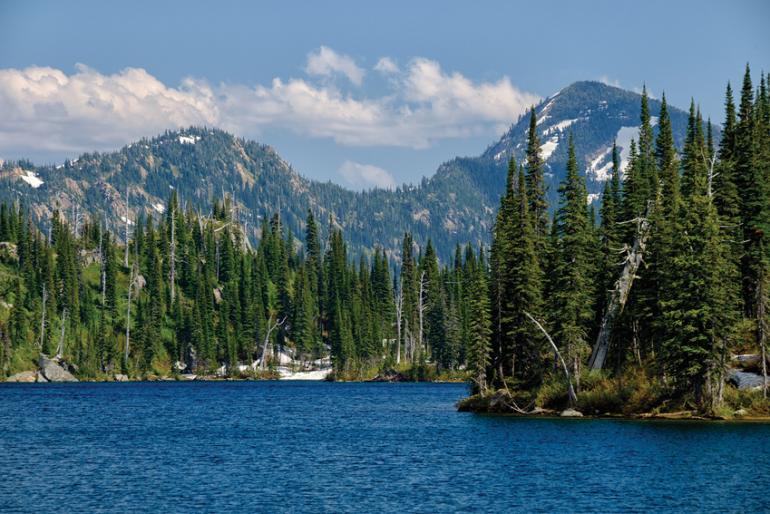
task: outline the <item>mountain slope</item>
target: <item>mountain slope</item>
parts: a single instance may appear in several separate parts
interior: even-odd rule
[[[597,82],[575,82],[546,99],[535,108],[542,154],[546,162],[550,205],[556,205],[558,185],[566,173],[568,135],[572,132],[579,162],[586,177],[587,187],[592,200],[597,200],[611,171],[611,151],[613,140],[617,141],[621,156],[621,169],[626,166],[631,138],[638,138],[641,95]],[[473,178],[481,190],[487,193],[491,202],[503,191],[505,171],[512,154],[519,163],[524,161],[530,117],[524,115],[507,131],[499,141],[488,147],[482,155],[474,159],[461,159],[453,161],[444,166],[458,167]],[[680,149],[684,141],[688,117],[687,112],[668,106],[676,144]],[[657,123],[660,107],[660,100],[650,99],[649,104],[653,125]]]
[[[343,228],[354,253],[367,253],[378,244],[397,257],[403,232],[412,231],[419,246],[431,238],[441,259],[447,262],[457,244],[488,242],[493,216],[503,189],[508,159],[513,154],[520,163],[525,151],[528,120],[525,116],[479,157],[457,158],[441,165],[433,177],[423,180],[419,186],[402,186],[394,190],[350,191],[329,182],[317,182],[302,177],[269,146],[241,139],[216,129],[192,128],[138,141],[115,152],[85,154],[60,166],[35,166],[30,162],[6,163],[0,169],[0,199],[21,199],[44,224],[57,207],[73,220],[77,213],[89,212],[107,220],[113,226],[123,223],[126,212],[126,190],[130,190],[129,217],[160,215],[172,188],[188,207],[208,213],[214,199],[228,195],[234,199],[235,212],[253,239],[259,237],[262,218],[279,211],[285,225],[301,240],[308,207],[314,212],[325,234],[329,221]],[[574,132],[577,155],[582,157],[590,194],[598,195],[608,174],[611,144],[615,138],[626,156],[629,142],[638,132],[640,96],[596,82],[577,82],[559,92],[536,106],[544,155],[547,159],[549,195],[554,203],[558,184],[565,174],[566,138],[570,130]],[[682,110],[670,109],[677,144],[681,145],[688,117]],[[658,115],[660,103],[651,99],[650,107],[653,117]]]

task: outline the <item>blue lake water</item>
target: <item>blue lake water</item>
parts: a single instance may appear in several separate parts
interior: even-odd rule
[[[759,424],[530,419],[456,413],[454,403],[467,393],[464,386],[449,384],[388,384],[285,382],[230,382],[218,383],[0,384],[0,511],[153,512],[360,512],[661,511],[768,511],[770,507],[770,426]]]

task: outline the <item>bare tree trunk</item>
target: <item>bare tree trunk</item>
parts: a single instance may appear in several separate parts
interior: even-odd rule
[[[425,271],[422,271],[420,278],[419,297],[418,311],[419,319],[419,323],[418,342],[417,344],[419,352],[423,352],[423,329],[424,307],[424,303]]]
[[[766,351],[767,328],[766,313],[767,296],[766,287],[766,277],[763,269],[758,278],[757,291],[757,333],[761,351],[763,378],[763,396],[767,399],[767,393],[768,379],[767,374]]]
[[[649,218],[654,210],[654,201],[648,201],[646,216],[635,220],[637,224],[637,232],[633,246],[627,256],[620,276],[616,282],[615,287],[611,293],[610,299],[600,326],[600,330],[589,361],[589,367],[593,370],[599,370],[603,367],[609,347],[611,334],[617,317],[621,314],[629,296],[633,282],[642,260],[650,230]]]
[[[103,251],[103,234],[107,227],[103,227],[99,234],[99,256],[101,267],[101,304],[103,310],[106,303],[106,260]]]
[[[273,330],[282,325],[286,321],[286,317],[279,321],[273,321],[273,317],[272,314],[268,322],[268,329],[266,333],[263,345],[260,366],[261,370],[265,370],[265,363],[267,355],[267,348],[269,344],[269,339],[271,334]]]
[[[401,339],[402,331],[401,326],[402,320],[403,298],[403,291],[402,282],[400,279],[396,299],[396,321],[397,333],[396,356],[396,363],[400,365],[401,355]]]
[[[170,259],[170,298],[172,307],[175,299],[175,262],[176,258],[175,221],[175,214],[172,207],[172,212],[170,213],[171,227]]]
[[[131,302],[131,296],[135,281],[137,280],[137,275],[134,264],[131,269],[129,282],[127,296],[127,306],[126,329],[126,337],[124,349],[124,365],[127,369],[128,363],[128,358],[130,347]]]
[[[566,378],[568,383],[568,394],[570,405],[574,406],[578,400],[574,390],[568,367],[556,345],[550,336],[540,323],[531,315],[528,312],[524,311],[524,313],[540,330],[546,337],[560,361]]]
[[[64,339],[66,326],[67,314],[67,310],[65,307],[62,312],[61,329],[60,336],[55,357],[55,359],[61,359],[63,354],[64,344]]]
[[[48,295],[47,288],[45,283],[43,283],[42,294],[41,324],[40,333],[39,346],[42,352],[44,344],[45,339],[46,313],[46,303]]]
[[[126,192],[126,202],[125,225],[125,245],[124,266],[127,268],[129,264],[128,257],[129,259],[129,221],[130,217],[129,212],[129,190],[127,187]]]

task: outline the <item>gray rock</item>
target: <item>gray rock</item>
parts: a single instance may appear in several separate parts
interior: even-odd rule
[[[763,376],[759,374],[750,372],[743,371],[736,369],[728,369],[728,381],[734,385],[740,390],[753,389],[759,388],[763,386]]]
[[[33,371],[25,371],[12,375],[6,379],[6,382],[25,383],[34,383],[36,380],[37,372]]]
[[[78,380],[68,371],[61,366],[57,360],[50,359],[44,355],[41,355],[39,361],[39,366],[44,377],[51,382],[77,382]]]
[[[45,383],[50,382],[43,376],[42,372],[37,372],[36,375],[36,382],[41,383]]]
[[[761,373],[762,369],[762,359],[760,354],[741,354],[737,355],[734,355],[731,359],[734,366],[743,370],[746,371]],[[766,361],[770,364],[770,358]]]
[[[561,412],[560,416],[563,417],[583,417],[582,413],[574,409],[570,408],[567,409]]]
[[[129,381],[129,379],[127,375],[123,374],[115,374],[114,376],[114,380],[117,382],[125,382]]]
[[[748,411],[742,408],[740,408],[734,412],[734,416],[739,417],[743,417],[747,415],[748,415]]]

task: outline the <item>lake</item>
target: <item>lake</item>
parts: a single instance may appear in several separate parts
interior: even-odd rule
[[[0,511],[161,512],[319,512],[590,511],[767,511],[770,507],[770,426],[759,424],[596,420],[526,419],[455,412],[454,403],[466,394],[465,386],[457,384],[397,384],[294,382],[0,384],[0,455],[2,459]]]

